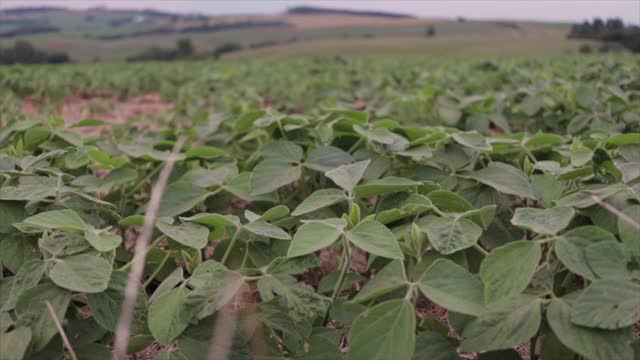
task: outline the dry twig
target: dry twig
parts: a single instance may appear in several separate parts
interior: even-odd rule
[[[176,160],[176,155],[182,146],[184,139],[180,137],[176,142],[169,158],[165,163],[160,173],[157,181],[151,192],[150,200],[145,214],[144,225],[143,229],[134,246],[134,256],[132,265],[128,277],[125,293],[115,337],[113,357],[117,360],[123,360],[127,359],[127,351],[130,334],[130,326],[133,318],[135,305],[137,299],[138,289],[138,284],[141,284],[145,263],[145,259],[154,226],[154,222],[157,216],[161,200]]]
[[[49,301],[44,301],[50,314],[59,333],[62,339],[64,347],[66,348],[72,360],[77,360],[76,354],[67,337],[65,332],[57,316],[53,307]]]

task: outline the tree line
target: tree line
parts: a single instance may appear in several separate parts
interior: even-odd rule
[[[626,48],[635,53],[640,52],[640,27],[631,25],[625,25],[621,19],[617,18],[612,18],[605,20],[596,17],[592,22],[586,21],[581,24],[574,24],[567,37],[577,39],[588,39],[602,41],[606,43],[613,43],[618,44]]]
[[[44,63],[55,64],[70,62],[70,58],[66,53],[60,52],[49,53],[37,49],[28,41],[21,40],[15,42],[12,46],[4,47],[0,47],[0,64],[4,65],[23,64],[46,64]]]

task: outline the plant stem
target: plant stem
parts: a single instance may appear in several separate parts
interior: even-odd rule
[[[148,279],[144,282],[143,287],[146,289],[154,279],[159,273],[166,263],[170,255],[171,254],[168,250],[166,254],[160,263]]]
[[[485,257],[489,255],[489,252],[488,252],[477,243],[475,243],[473,247]]]
[[[155,246],[160,242],[166,238],[166,237],[167,236],[163,235],[159,237],[150,244],[146,251],[147,251]],[[125,271],[127,270],[132,266],[133,262],[133,257],[129,262],[120,268],[118,269],[121,271]]]
[[[160,163],[146,176],[135,185],[125,196],[125,198],[127,198],[134,194],[138,189],[142,186],[154,176],[162,169],[164,163]]]
[[[344,281],[346,277],[346,274],[350,266],[351,260],[351,252],[349,248],[349,245],[343,235],[342,239],[343,245],[342,259],[342,263],[339,276],[333,291],[331,298],[331,303],[329,308],[325,316],[324,322],[326,323],[328,320],[330,307],[331,307],[337,298],[344,284]]]
[[[221,264],[225,265],[228,258],[231,252],[231,251],[235,244],[237,240],[238,236],[242,229],[242,227],[238,227],[235,232],[221,260]]]

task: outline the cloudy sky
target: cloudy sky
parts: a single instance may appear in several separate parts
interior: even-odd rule
[[[451,17],[462,16],[473,19],[528,19],[548,21],[581,21],[598,16],[603,18],[612,17],[619,17],[628,23],[640,24],[640,0],[447,0],[401,0],[397,1],[385,0],[351,0],[347,1],[327,0],[312,1],[306,0],[236,0],[230,1],[214,0],[47,0],[0,0],[0,8],[46,5],[61,6],[72,8],[84,8],[98,6],[106,6],[112,8],[149,8],[186,13],[198,12],[215,15],[232,14],[276,13],[296,5],[307,5],[342,8],[391,11],[408,13],[423,17]]]

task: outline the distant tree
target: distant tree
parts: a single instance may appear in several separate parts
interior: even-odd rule
[[[14,45],[4,48],[0,47],[0,64],[10,65],[15,64],[28,64],[51,63],[56,64],[68,62],[70,61],[69,56],[66,54],[61,52],[50,54],[37,49],[28,41],[21,40],[15,42]]]
[[[432,26],[428,26],[426,30],[425,31],[425,37],[430,38],[435,36],[436,32],[435,28]]]
[[[587,44],[583,44],[579,47],[578,51],[583,54],[589,54],[593,52],[591,45]]]
[[[238,43],[232,42],[227,42],[220,45],[213,50],[213,54],[214,59],[218,59],[224,54],[237,51],[242,50],[243,46]]]
[[[187,57],[192,55],[196,51],[195,50],[190,38],[182,38],[184,39],[179,39],[177,42],[177,56],[180,57]]]
[[[569,38],[584,39],[591,39],[606,42],[601,47],[607,51],[614,50],[613,44],[615,43],[634,52],[640,52],[640,27],[636,26],[626,26],[620,18],[612,18],[605,21],[599,18],[595,18],[591,24],[587,21],[581,24],[574,24],[571,29],[568,35]]]

